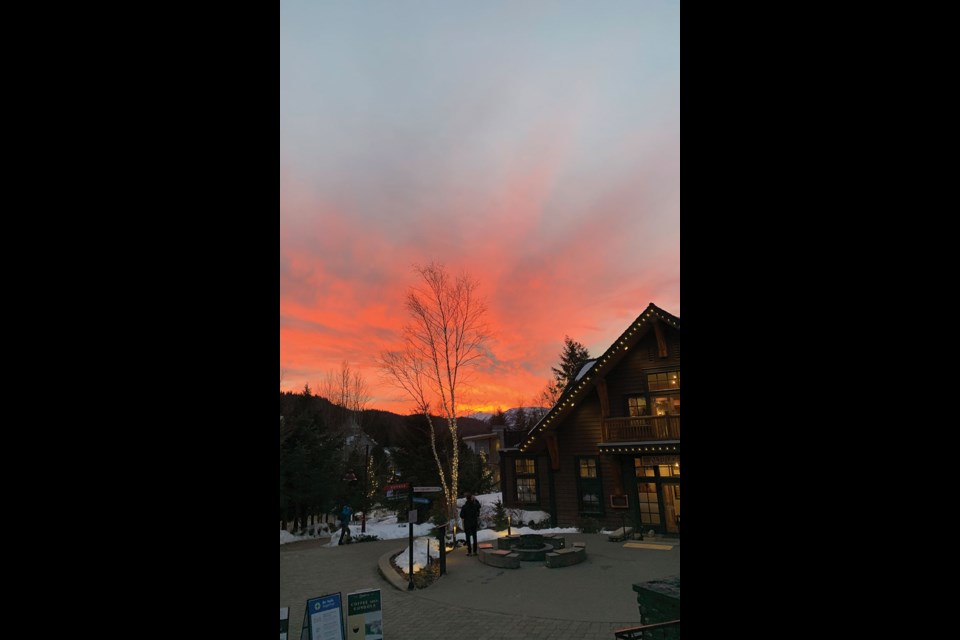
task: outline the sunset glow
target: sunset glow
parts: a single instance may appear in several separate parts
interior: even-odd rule
[[[464,270],[480,282],[480,293],[487,299],[493,358],[475,369],[461,399],[461,414],[529,404],[551,378],[567,334],[598,356],[650,302],[680,316],[679,2],[538,3],[296,2],[281,1],[280,162],[280,365],[283,389],[317,388],[327,372],[338,371],[343,360],[362,373],[372,392],[371,408],[407,413],[413,404],[381,380],[375,361],[381,351],[400,346],[400,328],[408,319],[402,302],[409,287],[417,283],[412,265],[440,261],[454,274]]]

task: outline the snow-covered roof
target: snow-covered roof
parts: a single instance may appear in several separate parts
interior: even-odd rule
[[[589,360],[585,363],[582,366],[575,378],[573,382],[579,381],[593,366],[597,362],[594,358],[593,360]]]

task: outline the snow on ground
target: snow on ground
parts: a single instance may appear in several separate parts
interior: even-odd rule
[[[375,536],[380,540],[397,539],[409,539],[409,524],[399,523],[394,512],[379,509],[372,512],[366,523],[366,535]],[[414,573],[427,566],[427,557],[437,558],[439,554],[439,542],[433,535],[435,526],[431,523],[413,525],[414,541]],[[495,503],[503,498],[500,492],[475,496],[481,504],[481,526],[492,527]],[[513,522],[543,521],[549,515],[542,511],[528,511],[507,508]],[[552,528],[535,530],[531,528],[511,526],[511,532],[517,534],[578,533],[578,528]],[[507,535],[507,531],[498,532],[490,528],[478,530],[477,536],[478,542],[487,542]],[[452,543],[452,533],[456,524],[456,537],[459,544],[464,544],[465,540],[458,517],[457,522],[451,521],[448,525],[448,543]],[[327,525],[335,530],[331,533],[321,533],[320,537],[331,536],[327,547],[339,547],[340,532],[335,521]],[[280,529],[280,544],[312,539],[316,536],[298,536]],[[409,544],[402,553],[395,558],[394,563],[406,573],[409,565]],[[357,521],[350,524],[351,537],[361,536],[361,523]],[[464,502],[462,498],[457,501],[458,514]]]

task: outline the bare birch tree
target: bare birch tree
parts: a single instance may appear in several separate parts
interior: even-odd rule
[[[416,265],[414,269],[421,281],[409,291],[405,303],[411,321],[403,327],[404,347],[401,351],[388,351],[381,354],[380,366],[388,379],[407,394],[429,423],[431,448],[438,471],[442,488],[451,517],[455,519],[459,477],[458,391],[466,382],[467,369],[486,355],[485,347],[489,334],[484,320],[486,309],[485,303],[478,295],[479,282],[464,274],[451,278],[443,264],[432,262],[425,266]],[[442,463],[438,450],[435,427],[430,415],[431,405],[435,405],[446,421],[451,441],[451,454],[448,467]]]
[[[330,417],[335,429],[347,432],[362,429],[363,417],[370,401],[370,395],[367,383],[359,371],[352,371],[348,363],[343,360],[340,371],[328,371],[320,387],[319,394],[329,400],[334,406],[333,412]]]

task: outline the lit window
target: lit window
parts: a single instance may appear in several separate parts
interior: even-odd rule
[[[680,387],[680,370],[671,371],[647,374],[647,379],[648,389],[652,391],[665,390],[678,390]]]

